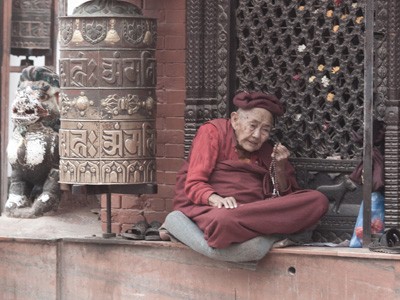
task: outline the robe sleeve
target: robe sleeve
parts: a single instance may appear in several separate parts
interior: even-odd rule
[[[287,182],[287,189],[279,191],[281,196],[287,195],[296,191],[301,190],[297,182],[296,177],[295,170],[292,164],[287,160],[285,168],[285,175]],[[271,155],[273,147],[270,143],[266,143],[261,150],[259,156],[259,160],[268,171],[271,163]],[[264,192],[267,198],[272,195],[272,181],[271,183],[269,172],[268,173],[268,180],[264,180]]]
[[[198,204],[208,205],[208,197],[215,192],[211,185],[207,182],[215,167],[218,157],[219,150],[218,135],[218,130],[213,124],[206,124],[200,127],[193,141],[190,156],[186,182],[185,183],[185,192],[187,196],[193,203]]]
[[[285,169],[286,171],[287,185],[288,183],[287,189],[283,191],[280,191],[280,194],[283,196],[294,192],[300,189],[297,182],[295,175],[295,170],[293,166],[290,162],[287,162],[287,165]]]

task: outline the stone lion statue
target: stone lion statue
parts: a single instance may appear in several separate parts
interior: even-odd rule
[[[14,126],[13,132],[9,139],[9,143],[7,148],[8,160],[12,168],[8,197],[5,207],[6,216],[18,218],[33,218],[38,217],[48,212],[57,210],[61,196],[59,182],[59,166],[58,133],[60,121],[60,114],[58,106],[58,101],[60,88],[58,75],[46,67],[29,66],[22,71],[14,101],[12,105],[11,119]]]

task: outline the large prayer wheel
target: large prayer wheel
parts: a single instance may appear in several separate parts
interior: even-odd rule
[[[26,56],[39,56],[51,54],[52,50],[52,36],[53,4],[53,0],[40,0],[32,1],[12,0],[12,20],[11,43],[11,54],[19,56],[21,55]]]
[[[60,17],[60,74],[62,95],[61,100],[60,159],[60,182],[68,184],[97,185],[129,185],[152,184],[156,182],[156,130],[155,126],[156,114],[156,62],[155,58],[156,38],[156,19],[144,17],[138,6],[122,1],[106,0],[88,1],[76,8],[71,16]]]

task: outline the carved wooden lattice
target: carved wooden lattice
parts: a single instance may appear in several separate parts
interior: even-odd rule
[[[239,89],[262,90],[276,94],[286,105],[286,115],[279,121],[277,135],[298,157],[319,158],[338,156],[343,159],[358,157],[363,151],[352,142],[352,131],[362,133],[363,107],[363,81],[364,45],[363,40],[364,32],[363,1],[249,1],[239,1],[237,12],[237,33],[239,43],[237,53],[237,73]]]

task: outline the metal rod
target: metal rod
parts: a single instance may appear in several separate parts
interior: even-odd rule
[[[106,194],[106,209],[107,227],[107,232],[103,234],[103,237],[106,238],[114,237],[117,235],[114,233],[112,233],[112,229],[111,224],[112,224],[111,219],[112,215],[111,214],[111,194],[112,193],[108,192]]]
[[[364,181],[363,188],[363,198],[364,202],[363,219],[363,247],[367,247],[371,242],[371,203],[372,181],[372,162],[373,140],[372,128],[373,120],[373,69],[374,37],[373,33],[374,29],[374,0],[367,0],[366,3],[365,27],[364,64],[364,129],[363,162],[363,177]]]
[[[111,193],[107,193],[106,195],[107,195],[106,207],[107,211],[107,233],[111,233],[112,232],[111,223]]]

